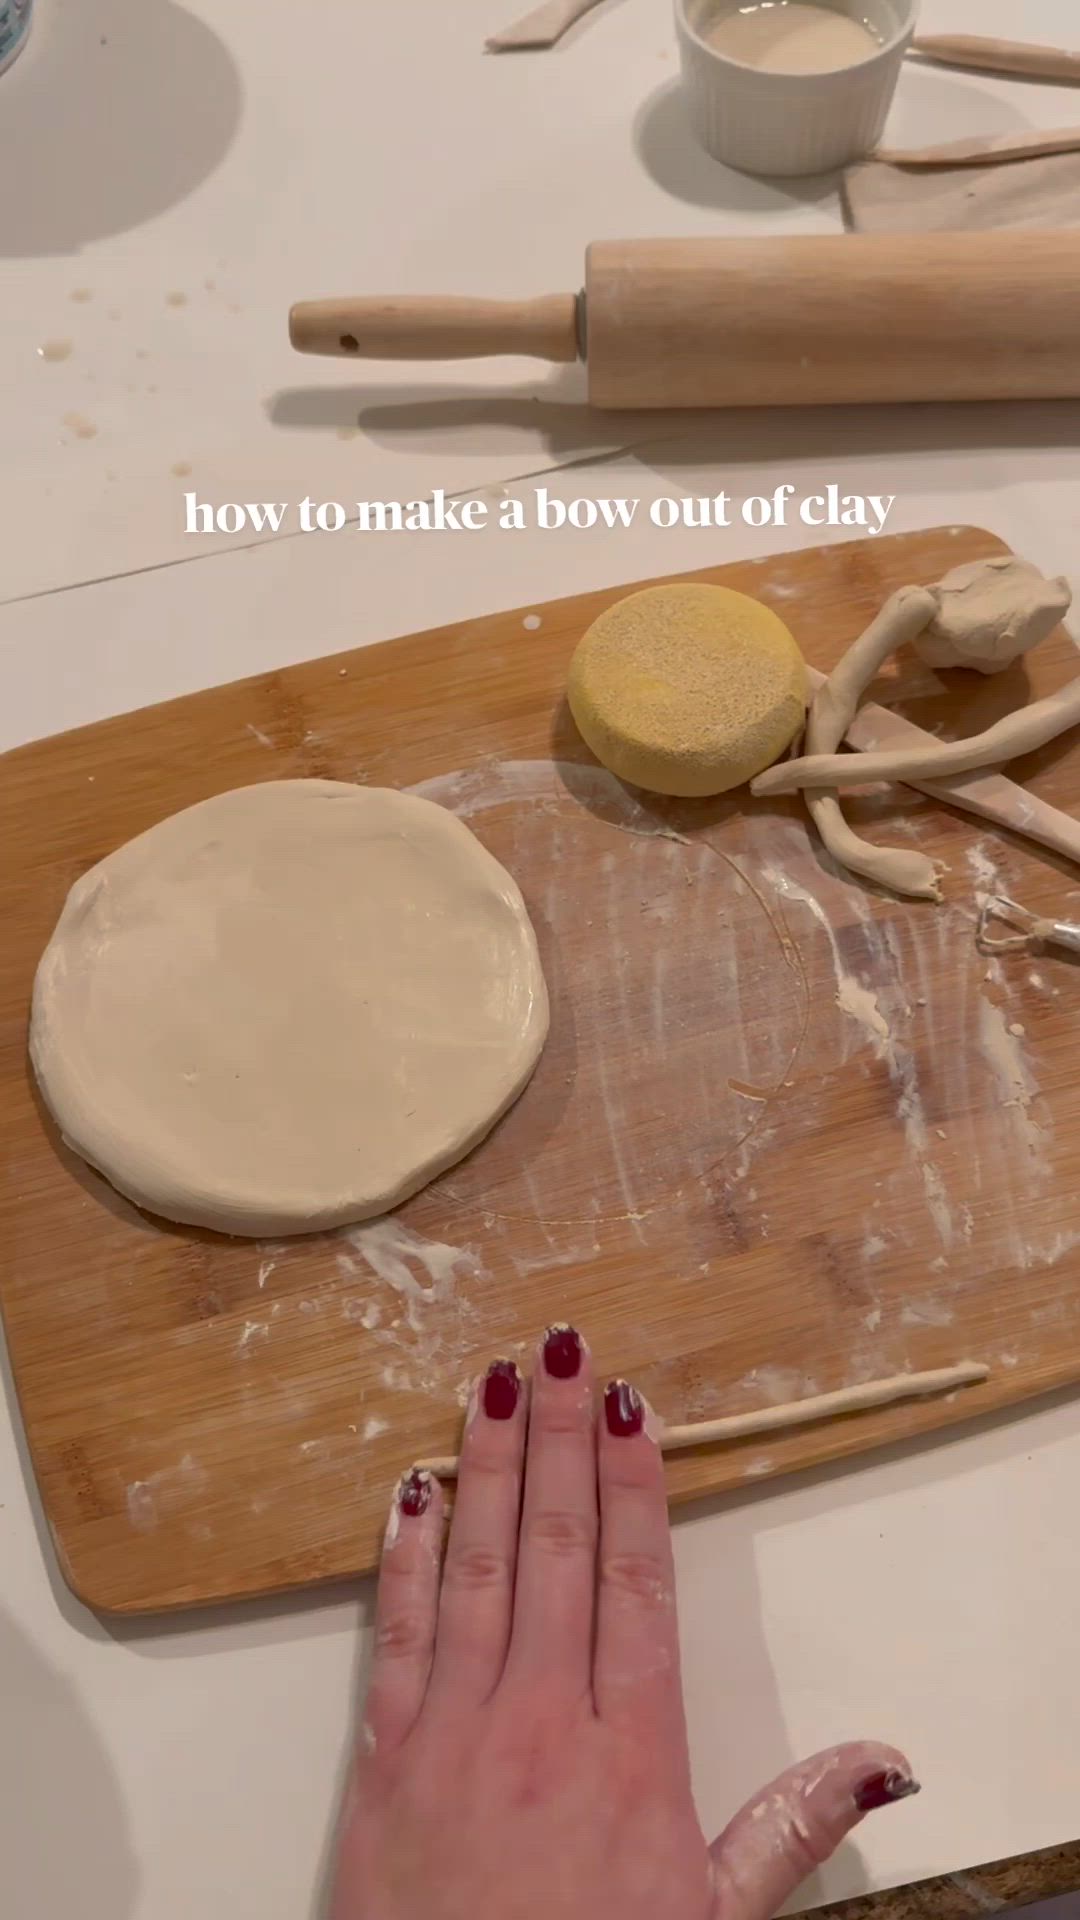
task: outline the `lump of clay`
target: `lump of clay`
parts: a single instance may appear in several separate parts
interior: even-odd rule
[[[694,583],[675,583],[637,591],[608,608],[586,631],[572,657],[568,682],[568,702],[580,734],[597,758],[623,781],[653,792],[682,797],[714,796],[744,783],[783,754],[804,724],[808,691],[805,664],[790,631],[772,611],[748,596],[726,588]]]
[[[115,851],[75,883],[38,969],[32,1001],[31,1056],[45,1100],[70,1146],[137,1204],[177,1221],[243,1235],[308,1232],[370,1217],[395,1206],[475,1147],[526,1085],[546,1039],[548,1002],[533,930],[515,882],[464,824],[442,807],[409,794],[314,779],[269,782],[224,793],[173,815]]]
[[[934,589],[939,601],[939,610],[913,645],[924,662],[934,668],[971,668],[988,675],[1000,671],[1047,638],[1068,610],[1073,596],[1065,578],[1045,579],[1033,564],[1009,554],[967,563],[950,570]]]

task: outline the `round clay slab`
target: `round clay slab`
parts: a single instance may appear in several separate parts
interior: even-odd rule
[[[548,1028],[547,996],[534,934],[518,887],[466,826],[440,806],[408,794],[315,779],[264,783],[221,794],[162,821],[106,858],[73,886],[35,979],[30,1045],[43,1094],[67,1142],[137,1204],[178,1221],[242,1235],[306,1232],[363,1219],[394,1207],[474,1147],[521,1091],[536,1065]]]

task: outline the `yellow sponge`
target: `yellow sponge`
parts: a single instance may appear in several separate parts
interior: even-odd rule
[[[612,605],[586,630],[571,660],[568,684],[569,706],[581,735],[596,757],[621,779],[656,793],[685,797],[716,795],[746,782],[780,757],[804,723],[807,700],[806,668],[792,634],[772,611],[748,596],[727,588],[687,583],[646,588]]]

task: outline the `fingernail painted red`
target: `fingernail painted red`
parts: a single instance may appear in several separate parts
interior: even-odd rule
[[[548,1328],[543,1341],[543,1360],[545,1371],[550,1377],[561,1380],[571,1380],[579,1374],[582,1362],[583,1348],[580,1335],[571,1326],[559,1325]]]
[[[640,1396],[632,1386],[622,1380],[609,1383],[604,1394],[605,1419],[609,1433],[616,1437],[630,1437],[641,1433],[644,1422],[644,1405]]]
[[[431,1476],[418,1469],[413,1469],[402,1481],[399,1489],[398,1502],[401,1513],[408,1517],[419,1517],[425,1513],[430,1503],[431,1491]]]
[[[856,1788],[853,1797],[858,1810],[865,1813],[895,1803],[920,1791],[919,1783],[909,1776],[896,1769],[878,1771],[864,1779]]]
[[[514,1414],[519,1398],[521,1381],[517,1366],[510,1360],[497,1360],[490,1366],[484,1379],[481,1396],[484,1413],[491,1419],[503,1421],[510,1419]]]

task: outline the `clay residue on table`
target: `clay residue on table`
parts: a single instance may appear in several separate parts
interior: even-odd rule
[[[1046,1169],[1046,1134],[1033,1115],[1032,1106],[1040,1091],[1026,1059],[1022,1043],[1023,1027],[1008,1022],[1005,1010],[984,996],[979,1007],[979,1039],[981,1050],[996,1083],[1002,1113],[1014,1136],[1017,1151],[1030,1155]]]
[[[1013,1032],[1031,971],[990,970],[974,948],[975,895],[1001,884],[988,843],[971,850],[972,897],[926,913],[877,901],[820,862],[802,823],[771,814],[736,814],[695,834],[682,831],[684,815],[652,810],[600,768],[520,760],[441,775],[413,790],[456,811],[520,880],[538,933],[552,999],[552,1035],[533,1082],[490,1139],[396,1215],[329,1237],[327,1260],[344,1334],[376,1347],[375,1379],[392,1394],[467,1398],[479,1359],[497,1349],[531,1363],[531,1343],[500,1324],[500,1275],[542,1282],[545,1301],[628,1243],[654,1254],[659,1284],[673,1287],[702,1330],[710,1326],[704,1279],[730,1271],[719,1257],[767,1247],[787,1143],[809,1136],[839,1075],[853,1088],[879,1086],[897,1141],[893,1158],[847,1188],[853,1210],[846,1226],[823,1211],[822,1255],[850,1314],[845,1385],[916,1365],[928,1333],[962,1323],[958,1304],[974,1263],[1003,1257],[1019,1266],[1055,1263],[1068,1248],[1069,1222],[1031,1204],[1048,1194],[1046,1162],[1015,1151],[1016,1129],[1036,1125],[1037,1057],[1030,1036]],[[693,1419],[807,1394],[813,1387],[781,1341],[735,1382],[676,1367],[658,1377],[667,1416]],[[1024,1345],[1014,1325],[1001,1349],[1018,1366]],[[1004,1116],[996,1129],[975,1123],[990,1101]],[[363,1448],[369,1414],[349,1429]],[[916,838],[929,822],[917,812],[907,824]],[[898,1262],[914,1277],[898,1296]],[[286,1257],[267,1247],[259,1267]]]
[[[538,1221],[552,1257],[589,1259],[601,1223],[627,1223],[638,1243],[662,1245],[665,1221],[696,1183],[716,1181],[767,1121],[768,1106],[790,1077],[807,1016],[805,981],[782,924],[753,881],[710,835],[692,839],[647,807],[602,768],[522,760],[436,777],[414,790],[463,816],[523,882],[549,976],[553,1008],[552,1033],[524,1108],[512,1110],[501,1130],[521,1141],[519,1164],[476,1156],[483,1194],[470,1163],[446,1176],[440,1190],[460,1205],[482,1201],[498,1225]],[[716,1003],[735,1008],[750,976],[765,966],[777,986],[774,1018],[759,1021],[715,1020]],[[708,946],[715,957],[715,974],[688,983],[688,957]],[[657,1089],[658,1076],[671,1087],[676,1071],[681,1111],[677,1130]],[[567,869],[591,875],[584,910],[565,882]],[[580,1184],[582,1157],[592,1162],[588,1192]]]

